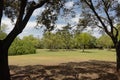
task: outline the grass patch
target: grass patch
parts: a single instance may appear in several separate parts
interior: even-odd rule
[[[23,55],[15,56],[9,56],[9,64],[12,65],[35,65],[39,64],[46,65],[54,65],[67,62],[78,62],[82,61],[95,60],[110,61],[114,61],[116,60],[115,51],[102,50],[94,49],[88,49],[84,51],[86,52],[82,52],[82,50],[72,50],[68,51],[70,50],[65,51],[67,50],[62,50],[50,51],[47,49],[38,49],[36,54]]]

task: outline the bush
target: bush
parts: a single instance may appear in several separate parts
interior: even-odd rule
[[[21,40],[17,38],[16,40],[15,38],[15,40],[12,44],[9,50],[9,55],[18,55],[31,54],[35,54],[36,53],[36,49],[35,48],[31,41],[29,41]]]

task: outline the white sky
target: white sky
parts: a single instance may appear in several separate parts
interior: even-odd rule
[[[120,3],[120,0],[117,1]]]

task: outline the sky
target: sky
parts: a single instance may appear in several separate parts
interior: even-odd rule
[[[35,28],[36,24],[36,16],[40,13],[42,12],[39,12],[44,10],[44,7],[43,7],[41,8],[40,8],[34,11],[34,12],[32,16],[26,26],[22,33],[18,35],[20,38],[23,38],[24,36],[33,35],[33,36],[41,38],[43,34],[43,30],[44,32],[43,28],[37,29]],[[2,22],[2,24],[6,24],[8,27],[9,28],[5,31],[8,33],[12,30],[14,26],[10,19],[9,19],[5,17],[3,17]],[[67,24],[64,22],[67,22],[67,20],[62,19],[64,18],[59,18],[59,20],[56,25],[58,26],[56,27],[60,29]],[[74,23],[78,23],[79,19],[79,14],[76,14],[76,17],[71,19],[70,21]],[[71,1],[65,4],[65,5],[67,8],[71,8],[72,7],[74,3]],[[93,35],[98,37],[99,36],[99,32],[98,34],[96,29],[95,35],[94,33]],[[120,0],[117,1],[120,2]]]
[[[120,0],[117,1],[120,3]]]

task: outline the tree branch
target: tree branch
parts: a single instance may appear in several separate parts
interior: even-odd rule
[[[98,27],[104,30],[103,27],[97,24],[96,24]]]
[[[116,32],[115,37],[117,38],[119,33],[118,29],[114,27],[112,28],[114,28]]]
[[[106,33],[111,36],[111,35],[106,26],[99,15],[98,14],[95,10],[94,6],[91,0],[90,1],[91,4],[87,6],[89,6],[89,7],[93,12],[102,25]],[[88,4],[87,2],[86,4]],[[85,0],[85,1],[86,1],[87,0]]]
[[[48,0],[42,0],[41,2],[35,5],[34,3],[30,5],[32,6],[30,7],[22,22],[24,24],[20,25],[24,27],[21,27],[20,31],[21,29],[21,33],[22,31],[26,25],[32,15],[32,13],[33,13],[35,9],[42,7]]]
[[[84,0],[87,5],[90,6],[91,6],[87,0]]]
[[[43,7],[42,6],[46,3],[44,1],[39,4],[39,7],[38,6],[37,4],[36,6],[32,4],[31,5],[29,9],[26,14],[27,15],[24,15],[25,11],[26,3],[27,5],[27,0],[22,0],[21,3],[20,10],[19,14],[20,13],[17,19],[17,21],[15,27],[13,29],[4,40],[4,43],[8,43],[4,45],[6,46],[4,47],[8,48],[9,48],[9,47],[14,40],[17,36],[19,34],[22,32],[29,20],[32,15],[32,14],[36,8]],[[47,0],[45,0],[45,1],[46,1]],[[44,3],[43,4],[43,2],[44,2]]]
[[[105,8],[104,7],[105,15],[106,13],[108,20],[109,25],[110,24],[111,28],[111,32],[113,35],[113,28],[114,28],[112,19],[110,17],[108,11],[109,7],[107,7],[105,2],[106,1],[102,0]]]
[[[41,2],[35,5],[34,8],[35,9],[42,7],[45,3],[49,1],[50,0],[41,0]]]
[[[15,27],[17,27],[21,24],[18,23],[21,23],[24,15],[25,9],[27,2],[27,0],[21,0],[20,6],[20,10],[19,15],[17,19],[17,21],[15,25]]]

